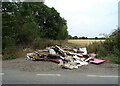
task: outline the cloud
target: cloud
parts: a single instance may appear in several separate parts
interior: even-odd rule
[[[50,7],[54,7],[60,14],[63,17],[67,20],[69,34],[73,35],[82,36],[82,35],[91,37],[95,36],[99,36],[100,33],[109,33],[114,30],[113,29],[117,28],[118,22],[118,1],[120,0],[46,0],[45,3],[47,5]]]

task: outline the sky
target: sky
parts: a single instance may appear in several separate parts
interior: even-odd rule
[[[70,35],[75,36],[82,37],[80,36],[93,37],[103,37],[102,33],[103,34],[109,34],[115,30],[118,26],[118,3],[120,0],[45,0],[45,4],[49,7],[53,7],[59,12],[61,17],[62,17],[66,20],[67,20],[68,31]]]

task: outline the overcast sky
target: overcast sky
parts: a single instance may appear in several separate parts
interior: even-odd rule
[[[50,7],[53,7],[60,13],[61,17],[65,18],[67,21],[68,30],[70,35],[75,36],[75,35],[79,36],[96,37],[96,36],[99,37],[102,35],[98,35],[102,33],[108,34],[115,30],[116,29],[118,25],[118,4],[119,0],[45,0],[45,4]]]

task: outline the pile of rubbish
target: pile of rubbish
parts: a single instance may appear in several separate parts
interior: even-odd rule
[[[87,49],[85,48],[71,49],[73,48],[62,48],[56,45],[57,46],[47,47],[47,48],[43,50],[39,50],[35,51],[32,53],[27,53],[27,57],[26,60],[30,60],[34,61],[38,60],[45,61],[51,61],[56,63],[63,68],[70,69],[75,69],[79,68],[79,67],[84,65],[88,65],[89,63],[100,64],[105,62],[105,60],[103,60],[95,58],[97,55],[98,54],[93,53],[95,52],[87,53]]]

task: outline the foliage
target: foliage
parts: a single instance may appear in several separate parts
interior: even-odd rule
[[[90,51],[94,51],[100,55],[102,57],[107,57],[112,59],[111,62],[118,64],[120,64],[120,28],[116,29],[108,38],[106,38],[105,42],[101,43],[94,43],[88,46],[87,46],[89,50]]]
[[[11,59],[9,60],[14,59],[16,58],[16,53],[15,53],[17,49],[15,48],[17,47],[14,46],[6,48],[2,51],[5,52],[3,54],[3,58],[1,59],[6,60]]]
[[[39,38],[37,38],[33,41],[32,45],[33,43],[33,48],[36,49],[43,49],[47,47],[52,46],[54,45],[54,41],[49,39]]]
[[[66,39],[68,34],[67,29],[66,20],[60,17],[59,13],[53,8],[50,8],[45,5],[42,3],[34,3],[26,2],[28,3],[16,2],[18,3],[14,2],[10,3],[11,2],[4,2],[3,5],[2,12],[3,22],[3,37],[7,37],[5,36],[12,38],[10,39],[15,39],[16,43],[19,44],[25,44],[33,41],[31,40],[34,39],[37,37],[53,39]],[[4,42],[4,38],[3,39]]]
[[[10,47],[22,45],[21,46],[27,45],[31,45],[35,47],[40,47],[40,46],[44,47],[44,46],[48,45],[47,42],[50,42],[49,45],[52,45],[53,42],[52,42],[47,39],[54,40],[62,40],[67,39],[68,35],[67,26],[67,21],[63,18],[60,15],[53,7],[51,9],[42,2],[38,3],[39,2],[3,2],[2,5],[2,41],[3,46],[2,47],[4,55],[5,53],[9,54],[11,54],[6,52],[9,52]],[[9,58],[14,57],[12,54]],[[7,49],[9,50],[6,50]]]
[[[15,54],[7,54],[9,55],[4,55],[5,59],[4,57],[3,60],[9,60],[16,59],[16,58]]]
[[[90,38],[83,36],[81,37],[68,35],[68,39],[88,39],[95,40],[99,40],[103,39],[104,41],[105,37],[98,37],[100,38],[96,37],[94,38]]]
[[[115,30],[109,37],[104,44],[104,46],[107,50],[108,51],[112,52],[111,53],[109,56],[112,58],[112,62],[119,64],[120,64],[120,28],[118,27],[119,28]]]
[[[114,52],[110,55],[108,56],[113,59],[110,61],[117,64],[120,64],[120,51],[118,49],[114,48],[113,51]]]

